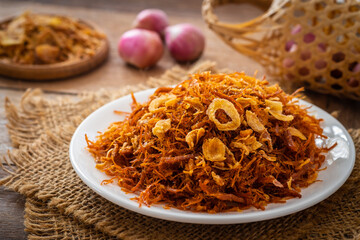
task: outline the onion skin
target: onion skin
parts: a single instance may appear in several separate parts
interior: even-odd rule
[[[145,29],[157,32],[160,36],[163,36],[164,29],[169,26],[168,22],[168,18],[167,15],[164,11],[157,9],[147,9],[142,11],[141,11],[137,16],[133,24],[133,28],[138,28]]]
[[[190,24],[185,23],[183,24],[179,24],[165,28],[165,41],[171,55],[176,61],[181,62],[191,62],[197,60],[201,55],[204,49],[205,45],[205,39],[203,34],[201,30],[194,26]]]
[[[124,33],[121,37],[118,43],[118,51],[121,58],[126,62],[136,67],[141,69],[150,67],[155,65],[159,61],[162,56],[164,51],[163,46],[161,39],[157,33],[155,32],[143,29],[133,29]]]

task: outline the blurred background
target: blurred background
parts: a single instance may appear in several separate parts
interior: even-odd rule
[[[154,68],[145,71],[132,68],[124,64],[123,60],[118,56],[117,43],[121,35],[132,27],[132,23],[139,11],[149,8],[160,8],[168,14],[170,25],[187,22],[199,27],[205,33],[206,46],[202,56],[197,62],[205,60],[216,61],[218,68],[227,68],[236,71],[244,71],[252,75],[258,69],[260,77],[264,72],[261,66],[249,58],[236,52],[219,38],[208,28],[202,17],[201,12],[202,0],[170,1],[161,0],[151,1],[140,0],[136,1],[114,0],[99,1],[93,0],[63,0],[47,1],[43,0],[29,1],[14,1],[0,0],[0,17],[5,18],[18,15],[26,10],[42,13],[51,13],[75,17],[96,24],[107,36],[110,43],[110,54],[107,62],[100,67],[89,73],[66,79],[47,82],[24,81],[0,76],[0,87],[4,87],[22,89],[39,87],[45,90],[68,92],[76,92],[84,90],[97,90],[101,82],[101,87],[108,88],[119,87],[124,84],[136,84],[144,81],[150,76],[159,76],[165,70],[177,64],[174,60],[170,58],[168,51],[164,51],[164,56]],[[246,21],[262,14],[265,10],[251,4],[232,4],[217,8],[216,12],[221,19],[234,22]]]

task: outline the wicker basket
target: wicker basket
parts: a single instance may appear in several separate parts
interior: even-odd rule
[[[274,0],[268,10],[261,16],[244,23],[232,24],[219,21],[213,10],[217,6],[229,3],[248,2],[268,5],[270,1],[240,1],[204,0],[202,10],[203,16],[210,28],[222,38],[225,42],[238,51],[254,59],[263,65],[270,76],[276,77],[284,81],[290,81],[316,91],[360,100],[360,3],[355,0]]]

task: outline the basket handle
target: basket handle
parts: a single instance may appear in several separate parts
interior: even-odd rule
[[[264,27],[264,23],[270,20],[270,16],[274,21],[280,8],[290,0],[273,0],[268,10],[263,14],[246,22],[234,24],[219,21],[218,17],[214,14],[213,10],[215,7],[229,3],[245,3],[243,2],[253,3],[255,1],[247,0],[204,0],[202,6],[202,14],[210,29],[211,29],[224,41],[236,50],[257,60],[264,60],[265,56],[257,51],[256,50],[263,44],[259,36],[253,36],[257,33],[263,33],[270,28],[268,27]],[[255,2],[260,5],[264,5],[269,3],[269,0],[258,0]],[[277,28],[274,24],[268,25],[272,28]]]

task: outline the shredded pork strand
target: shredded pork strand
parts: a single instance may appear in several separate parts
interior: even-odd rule
[[[272,86],[264,79],[260,80],[242,73],[222,74],[213,74],[206,72],[193,75],[173,88],[160,89],[153,94],[146,103],[132,102],[132,112],[123,121],[115,122],[104,132],[99,134],[93,142],[87,138],[87,148],[95,158],[99,170],[104,172],[110,177],[102,183],[115,181],[124,191],[138,194],[137,201],[148,206],[158,203],[164,203],[166,207],[213,213],[229,211],[239,211],[252,207],[264,210],[268,203],[282,203],[291,198],[301,198],[300,190],[316,181],[318,172],[325,159],[324,153],[330,150],[315,146],[315,138],[326,138],[320,126],[321,120],[309,115],[306,108],[300,106],[297,100],[298,94],[288,95],[277,85]]]

